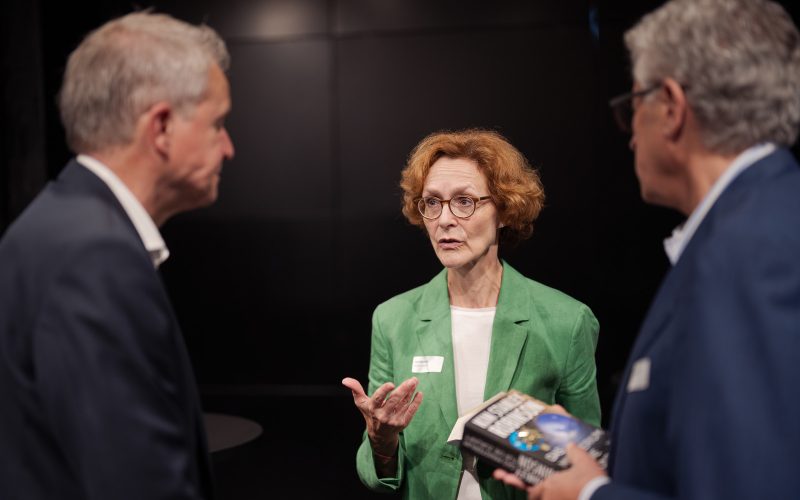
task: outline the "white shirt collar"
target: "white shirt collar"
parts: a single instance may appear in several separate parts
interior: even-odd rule
[[[723,174],[718,178],[709,191],[684,224],[674,229],[672,235],[664,240],[664,249],[672,265],[675,265],[697,229],[708,212],[725,189],[740,173],[758,161],[775,151],[776,147],[774,143],[765,143],[750,147],[737,156]]]
[[[136,197],[112,170],[98,160],[87,155],[82,154],[77,156],[77,161],[97,176],[106,184],[115,196],[131,221],[150,256],[154,266],[157,267],[169,257],[169,251],[155,223]]]

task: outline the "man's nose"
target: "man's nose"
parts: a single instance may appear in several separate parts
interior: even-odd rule
[[[234,157],[235,153],[235,149],[227,130],[225,129],[223,132],[223,151],[224,157],[230,160]]]

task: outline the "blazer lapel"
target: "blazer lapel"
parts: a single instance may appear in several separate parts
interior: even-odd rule
[[[492,330],[490,356],[484,395],[484,401],[501,391],[507,391],[510,387],[519,362],[520,356],[528,335],[528,312],[531,299],[528,294],[523,277],[512,268],[504,260],[502,283]]]
[[[447,270],[443,269],[426,287],[420,299],[418,310],[419,321],[415,332],[419,347],[418,355],[440,355],[444,357],[444,362],[441,373],[428,377],[420,377],[420,389],[427,393],[426,400],[435,401],[439,404],[443,418],[449,427],[458,417],[456,398],[451,323],[451,316],[447,286]]]
[[[677,265],[669,269],[667,274],[657,292],[643,322],[631,351],[614,401],[611,420],[612,448],[618,431],[617,423],[623,413],[627,397],[627,384],[630,377],[633,364],[641,358],[643,354],[658,337],[658,332],[660,332],[671,316],[674,309],[674,304],[677,298],[677,291],[678,283],[681,282],[682,271],[681,260]]]
[[[638,360],[638,355],[648,348],[652,341],[658,338],[657,333],[672,315],[674,308],[674,304],[678,296],[676,286],[681,281],[682,269],[680,260],[677,265],[669,269],[662,284],[659,288],[649,310],[644,319],[638,335],[628,359],[632,361]]]

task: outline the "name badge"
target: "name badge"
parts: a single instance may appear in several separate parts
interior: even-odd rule
[[[438,373],[442,371],[443,364],[444,360],[444,356],[414,356],[412,363],[412,373]]]
[[[646,357],[638,360],[633,364],[627,387],[627,392],[643,391],[649,387],[649,380],[650,376],[651,360]]]

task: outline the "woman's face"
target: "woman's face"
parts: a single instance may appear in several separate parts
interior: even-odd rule
[[[455,217],[448,206],[443,206],[441,214],[436,220],[423,219],[427,231],[436,254],[443,265],[449,269],[470,268],[478,264],[484,259],[497,259],[497,236],[500,225],[495,205],[489,199],[478,203],[474,213],[467,219]],[[433,164],[424,183],[422,197],[433,196],[445,201],[460,195],[467,195],[477,198],[490,195],[487,180],[476,164],[469,159],[442,157]]]

